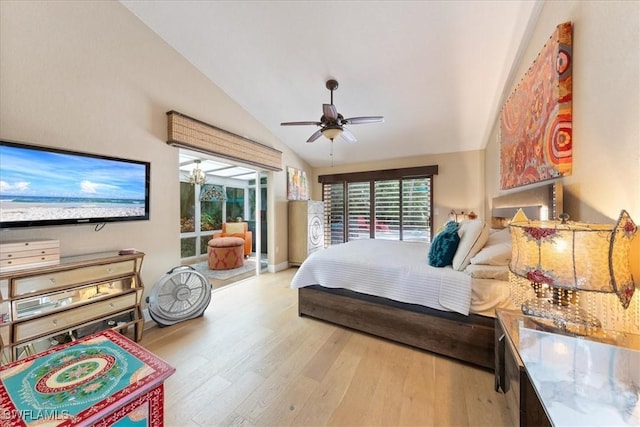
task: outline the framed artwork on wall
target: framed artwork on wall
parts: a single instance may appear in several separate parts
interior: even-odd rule
[[[572,174],[572,23],[566,22],[558,26],[525,75],[504,104],[500,116],[500,185],[501,189],[508,189]]]
[[[287,167],[287,200],[309,200],[309,191],[307,177],[305,171],[301,170],[291,167]]]

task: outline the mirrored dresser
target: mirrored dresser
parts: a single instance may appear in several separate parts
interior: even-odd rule
[[[1,363],[5,364],[106,329],[115,329],[137,341],[142,338],[143,318],[140,306],[144,287],[139,274],[145,254],[140,252],[119,255],[116,251],[61,258],[59,264],[29,268],[0,273],[0,351]]]

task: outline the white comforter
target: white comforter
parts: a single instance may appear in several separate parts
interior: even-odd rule
[[[471,298],[471,277],[463,272],[455,271],[451,267],[437,268],[428,265],[428,244],[377,239],[370,240],[357,240],[337,245],[315,252],[306,259],[293,278],[291,284],[291,288],[299,288],[311,285],[319,285],[329,288],[343,288],[362,293],[388,298],[400,302],[417,304],[436,309],[457,312],[465,315],[469,314]]]

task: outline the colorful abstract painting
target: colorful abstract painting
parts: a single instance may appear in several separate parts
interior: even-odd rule
[[[501,149],[501,189],[507,189],[564,176],[571,175],[572,169],[572,24],[568,22],[558,26],[521,81],[505,103],[500,115]]]
[[[309,200],[309,191],[307,179],[306,172],[292,167],[287,167],[287,200]]]

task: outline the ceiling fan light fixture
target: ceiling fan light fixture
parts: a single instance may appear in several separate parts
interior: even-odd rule
[[[322,134],[328,139],[333,140],[339,137],[342,133],[342,129],[337,127],[329,127],[322,130]]]
[[[383,116],[373,116],[344,118],[342,114],[338,113],[337,109],[333,103],[333,93],[338,87],[338,81],[331,79],[326,82],[326,86],[331,92],[330,104],[323,104],[323,114],[319,121],[282,122],[281,126],[314,125],[320,127],[305,141],[308,143],[314,142],[322,135],[332,141],[337,138],[340,137],[347,142],[352,143],[357,142],[355,137],[348,128],[343,128],[344,125],[383,122]]]

